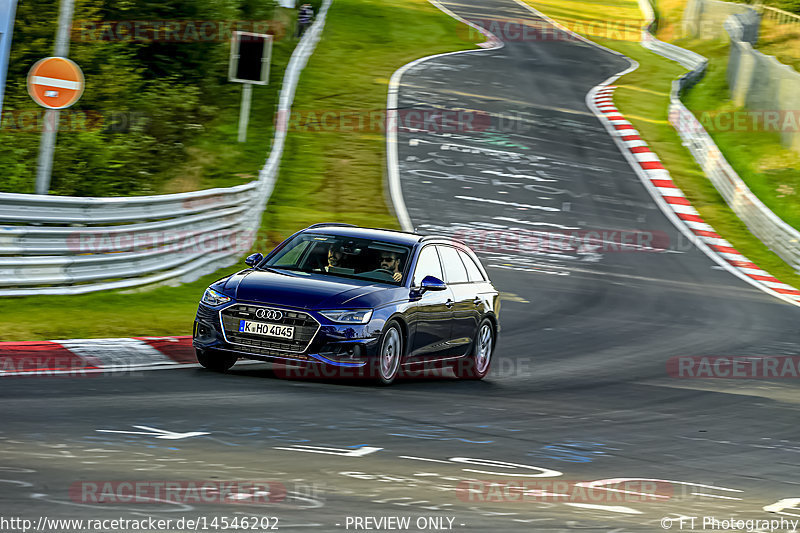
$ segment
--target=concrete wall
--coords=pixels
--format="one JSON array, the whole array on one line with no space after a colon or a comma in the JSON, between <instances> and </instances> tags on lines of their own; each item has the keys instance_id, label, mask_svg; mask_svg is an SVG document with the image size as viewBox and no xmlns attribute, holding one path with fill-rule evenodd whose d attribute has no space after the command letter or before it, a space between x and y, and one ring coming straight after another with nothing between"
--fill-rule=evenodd
<instances>
[{"instance_id":1,"label":"concrete wall","mask_svg":"<svg viewBox=\"0 0 800 533\"><path fill-rule=\"evenodd\" d=\"M755 12L749 6L715 0L689 0L685 9L682 24L683 36L688 37L706 39L723 39L727 37L724 27L725 22L731 15ZM749 41L754 43L757 35L754 40Z\"/></svg>"},{"instance_id":2,"label":"concrete wall","mask_svg":"<svg viewBox=\"0 0 800 533\"><path fill-rule=\"evenodd\" d=\"M726 20L725 27L730 36L731 43L727 73L727 78L731 98L738 107L745 107L749 110L764 112L759 117L761 121L777 121L769 128L780 132L783 145L800 153L800 97L800 74L792 68L779 62L774 56L768 56L754 49L750 43L741 39L749 30L752 20L737 16Z\"/></svg>"},{"instance_id":3,"label":"concrete wall","mask_svg":"<svg viewBox=\"0 0 800 533\"><path fill-rule=\"evenodd\" d=\"M731 43L726 75L731 98L737 106L760 112L759 120L779 121L778 125L771 125L769 129L780 132L783 145L800 152L800 109L800 74L790 67L779 62L775 57L766 55L754 49L753 45L757 42L761 16L750 6L712 0L689 0L684 12L683 27L685 36L706 39L729 39Z\"/></svg>"}]
</instances>

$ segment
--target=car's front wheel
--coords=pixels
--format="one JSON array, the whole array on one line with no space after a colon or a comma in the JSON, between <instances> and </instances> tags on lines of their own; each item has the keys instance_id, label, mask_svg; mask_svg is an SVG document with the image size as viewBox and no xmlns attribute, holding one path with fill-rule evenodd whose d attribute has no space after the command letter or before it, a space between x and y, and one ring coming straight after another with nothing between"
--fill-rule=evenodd
<instances>
[{"instance_id":1,"label":"car's front wheel","mask_svg":"<svg viewBox=\"0 0 800 533\"><path fill-rule=\"evenodd\" d=\"M201 366L207 369L218 372L224 372L231 368L236 362L238 358L237 356L230 354L226 354L216 350L206 350L196 349L196 357Z\"/></svg>"},{"instance_id":2,"label":"car's front wheel","mask_svg":"<svg viewBox=\"0 0 800 533\"><path fill-rule=\"evenodd\" d=\"M388 385L392 383L398 375L403 355L403 339L400 327L396 322L392 321L387 326L382 338L378 355L373 364L373 375L382 385Z\"/></svg>"},{"instance_id":3,"label":"car's front wheel","mask_svg":"<svg viewBox=\"0 0 800 533\"><path fill-rule=\"evenodd\" d=\"M489 319L483 319L479 327L470 353L463 358L453 363L452 367L457 377L463 379L479 380L484 378L488 373L490 368L495 342L495 331L493 325Z\"/></svg>"}]
</instances>

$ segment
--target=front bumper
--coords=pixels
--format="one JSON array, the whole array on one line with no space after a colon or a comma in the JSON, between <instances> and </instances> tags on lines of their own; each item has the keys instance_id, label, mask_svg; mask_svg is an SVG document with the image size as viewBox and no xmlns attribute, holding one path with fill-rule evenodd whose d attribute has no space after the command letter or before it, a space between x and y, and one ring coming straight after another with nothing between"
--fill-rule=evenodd
<instances>
[{"instance_id":1,"label":"front bumper","mask_svg":"<svg viewBox=\"0 0 800 533\"><path fill-rule=\"evenodd\" d=\"M377 353L381 327L370 323L361 325L335 324L313 311L286 308L256 304L235 302L215 309L200 303L193 327L193 346L200 350L219 350L236 354L240 357L257 360L328 365L339 367L364 367ZM279 322L295 326L296 337L291 343L235 331L238 318L247 318L257 308L268 309L280 309L286 317Z\"/></svg>"}]
</instances>

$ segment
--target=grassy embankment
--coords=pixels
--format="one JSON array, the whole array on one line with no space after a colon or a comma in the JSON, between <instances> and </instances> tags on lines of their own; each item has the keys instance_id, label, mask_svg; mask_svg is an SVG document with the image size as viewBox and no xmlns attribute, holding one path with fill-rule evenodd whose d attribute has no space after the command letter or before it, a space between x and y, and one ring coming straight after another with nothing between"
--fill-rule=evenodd
<instances>
[{"instance_id":1,"label":"grassy embankment","mask_svg":"<svg viewBox=\"0 0 800 533\"><path fill-rule=\"evenodd\" d=\"M302 76L295 103L299 110L367 110L384 109L389 78L396 69L413 59L441 52L470 48L456 22L424 0L337 0L329 13L323 38ZM318 221L335 221L377 226L397 227L384 200L383 187L385 141L381 131L347 131L290 132L278 183L262 222L262 235L256 247L261 252L298 229ZM232 267L179 287L160 287L144 291L110 292L68 297L35 297L4 299L1 340L21 340L142 335L189 335L197 301L210 282L236 269ZM264 137L262 159L268 144Z\"/></svg>"},{"instance_id":2,"label":"grassy embankment","mask_svg":"<svg viewBox=\"0 0 800 533\"><path fill-rule=\"evenodd\" d=\"M677 133L668 122L669 93L672 80L686 72L681 66L641 47L638 33L628 29L633 22L642 18L635 1L626 0L582 1L547 0L539 1L527 0L529 4L565 25L578 31L599 44L622 53L638 62L639 68L618 80L614 99L619 109L634 125L657 154L676 182L705 220L741 252L757 264L786 283L800 287L800 275L752 235L742 221L736 217L682 144ZM680 38L680 21L685 0L663 0L656 5L659 21L659 37L698 52L711 59L708 75L686 98L688 106L697 114L727 105L724 71L727 59L728 44L721 42L696 41ZM763 190L757 185L761 177L747 174L747 165L756 165L765 158L773 163L780 173L789 174L792 167L781 157L787 157L786 150L774 146L775 134L761 134L756 136L749 132L736 132L729 135L715 135L715 139L731 162L759 195ZM768 143L781 156L762 156L759 151ZM763 185L768 192L775 185ZM770 206L765 196L761 198ZM786 213L776 208L779 214Z\"/></svg>"}]
</instances>

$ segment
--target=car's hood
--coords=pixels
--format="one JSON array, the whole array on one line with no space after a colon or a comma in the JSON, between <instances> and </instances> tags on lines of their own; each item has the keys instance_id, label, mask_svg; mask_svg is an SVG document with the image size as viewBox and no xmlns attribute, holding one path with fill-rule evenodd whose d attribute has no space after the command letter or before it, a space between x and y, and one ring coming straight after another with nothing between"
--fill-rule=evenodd
<instances>
[{"instance_id":1,"label":"car's hood","mask_svg":"<svg viewBox=\"0 0 800 533\"><path fill-rule=\"evenodd\" d=\"M237 301L244 301L307 309L372 307L382 300L376 293L398 290L393 288L367 281L353 280L316 274L298 274L268 271L245 270L219 282L219 290L234 297Z\"/></svg>"}]
</instances>

